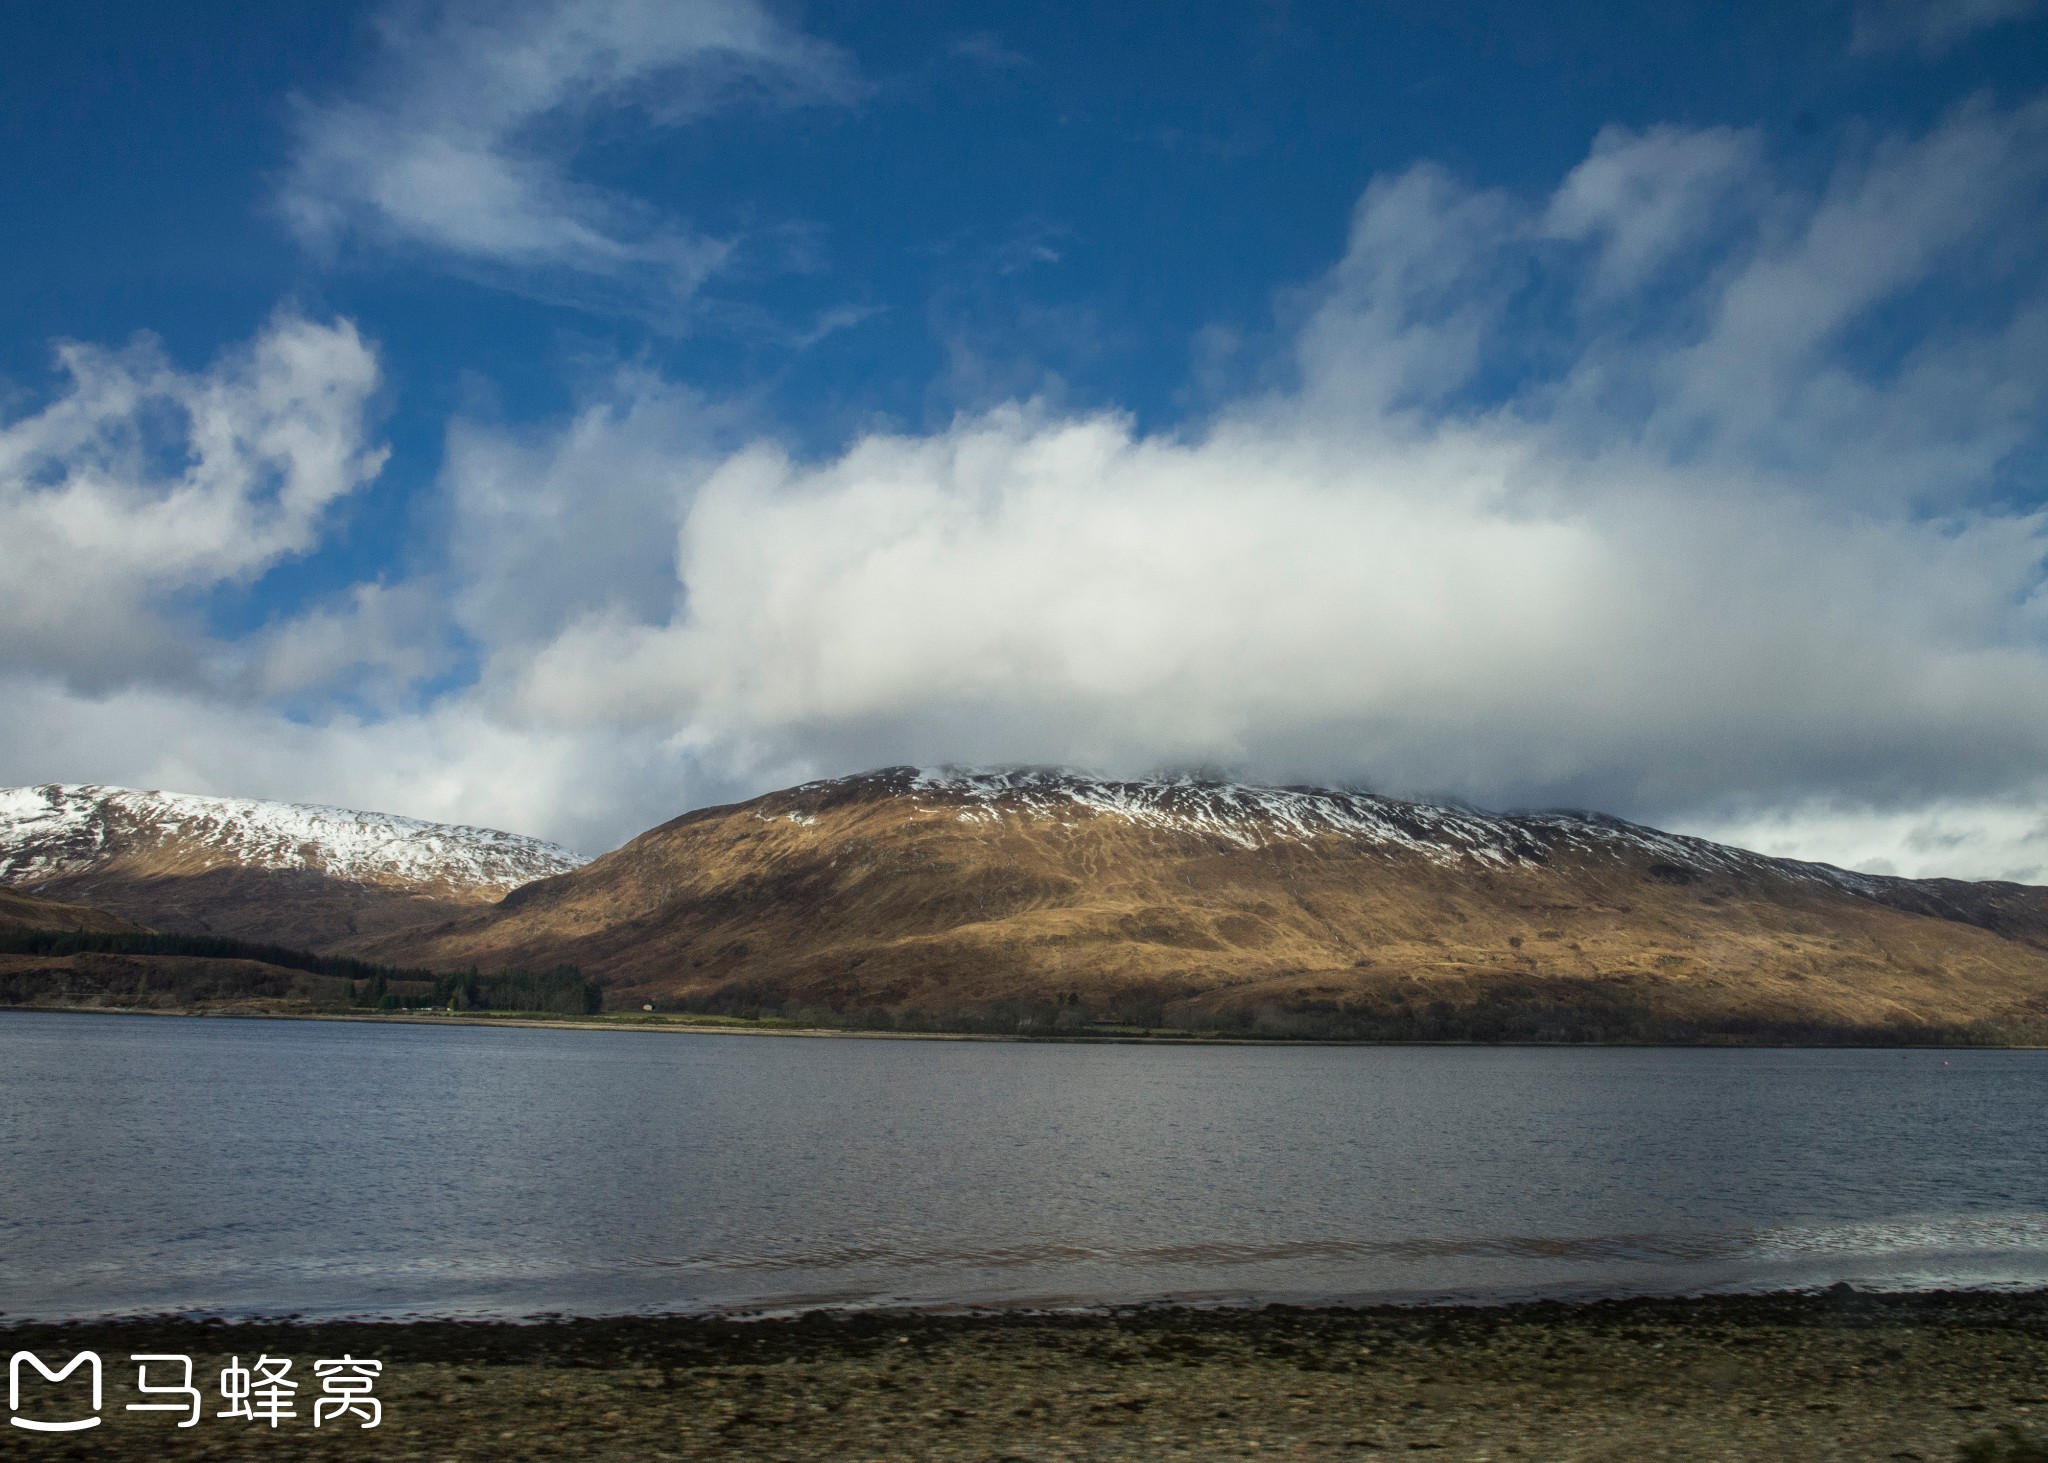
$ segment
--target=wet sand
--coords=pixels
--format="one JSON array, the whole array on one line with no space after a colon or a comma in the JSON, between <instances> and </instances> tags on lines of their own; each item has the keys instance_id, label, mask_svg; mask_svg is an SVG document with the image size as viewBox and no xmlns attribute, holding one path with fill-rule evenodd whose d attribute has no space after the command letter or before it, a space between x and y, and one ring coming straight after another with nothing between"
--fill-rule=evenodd
<instances>
[{"instance_id":1,"label":"wet sand","mask_svg":"<svg viewBox=\"0 0 2048 1463\"><path fill-rule=\"evenodd\" d=\"M108 1367L104 1425L65 1437L6 1432L7 1457L147 1459L342 1457L364 1459L1186 1459L1407 1456L1459 1459L1955 1459L1959 1444L2007 1424L2048 1432L2048 1294L1879 1297L1838 1291L1820 1295L1490 1308L1163 1310L1089 1316L817 1314L789 1320L621 1319L525 1324L229 1324L159 1321L0 1328L0 1341L57 1364L81 1349L97 1349ZM312 1362L346 1354L383 1360L381 1427L311 1427ZM218 1374L232 1353L246 1366L264 1354L294 1358L297 1417L278 1426L219 1418ZM182 1431L170 1415L123 1412L138 1397L130 1353L190 1353L207 1400L203 1421ZM60 1393L26 1386L23 1410Z\"/></svg>"}]
</instances>

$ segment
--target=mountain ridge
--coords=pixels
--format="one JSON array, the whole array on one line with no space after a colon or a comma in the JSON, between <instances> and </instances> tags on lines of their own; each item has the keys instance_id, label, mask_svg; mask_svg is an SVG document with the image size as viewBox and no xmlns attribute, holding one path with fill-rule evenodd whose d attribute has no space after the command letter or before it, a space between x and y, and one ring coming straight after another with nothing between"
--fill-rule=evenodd
<instances>
[{"instance_id":1,"label":"mountain ridge","mask_svg":"<svg viewBox=\"0 0 2048 1463\"><path fill-rule=\"evenodd\" d=\"M905 766L882 769L856 777L908 780L910 789L929 789L990 805L1011 798L1028 807L1034 794L1049 793L1089 809L1168 824L1179 814L1179 826L1192 832L1212 827L1252 848L1259 842L1244 831L1259 819L1298 838L1318 832L1347 833L1383 843L1400 843L1440 860L1461 853L1492 864L1530 857L1546 836L1555 843L1632 847L1695 874L1768 868L1899 908L1996 928L2008 925L2009 896L2038 887L2008 881L1919 878L1860 872L1824 862L1768 855L1691 835L1673 833L1597 811L1567 808L1498 812L1397 798L1357 789L1243 783L1188 774L1127 780L1107 779L1066 767L965 768ZM2048 890L2042 890L2042 913L2017 924L2048 948ZM1218 807L1250 814L1238 828L1226 830ZM1171 806L1182 793L1202 811L1190 812ZM1413 830L1441 830L1433 847ZM789 789L791 793L848 779L829 779Z\"/></svg>"},{"instance_id":2,"label":"mountain ridge","mask_svg":"<svg viewBox=\"0 0 2048 1463\"><path fill-rule=\"evenodd\" d=\"M361 954L439 966L576 963L610 987L615 1003L881 1013L985 1011L1036 1006L1172 1015L1184 1022L1260 1021L1354 1033L1422 1034L1421 1010L1508 1011L1489 1030L1530 1033L1557 1011L1609 1038L1684 1039L1687 1031L1893 1031L2048 1019L2048 891L2019 885L1905 880L1760 855L1599 815L1571 812L1495 815L1333 789L1271 788L1192 777L1118 781L1053 769L928 769L898 767L813 783L679 816L582 867L523 886L495 907L359 948ZM1434 1029L1480 1030L1462 1016Z\"/></svg>"}]
</instances>

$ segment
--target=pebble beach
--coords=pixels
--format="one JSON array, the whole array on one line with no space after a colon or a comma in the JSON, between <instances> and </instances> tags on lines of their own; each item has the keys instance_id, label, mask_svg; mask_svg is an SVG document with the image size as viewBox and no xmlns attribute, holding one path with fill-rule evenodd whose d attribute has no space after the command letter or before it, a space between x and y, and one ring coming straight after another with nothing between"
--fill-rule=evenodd
<instances>
[{"instance_id":1,"label":"pebble beach","mask_svg":"<svg viewBox=\"0 0 2048 1463\"><path fill-rule=\"evenodd\" d=\"M471 1323L204 1322L174 1318L66 1325L0 1324L0 1341L55 1363L88 1348L103 1357L108 1388L102 1426L69 1435L11 1434L9 1456L67 1458L1091 1460L1410 1456L1463 1460L1720 1459L1949 1460L1974 1439L1981 1457L2022 1459L2034 1428L2048 1434L2048 1293L1871 1295L1842 1288L1816 1294L1487 1307L1154 1309L1108 1314L819 1312L780 1320L670 1317ZM303 1381L293 1417L272 1425L219 1417L218 1372L262 1355L292 1358ZM380 1425L310 1424L314 1360L345 1355L382 1361ZM171 1415L132 1412L135 1353L190 1355L206 1401L200 1422L182 1430ZM56 1405L58 1390L27 1387L23 1406Z\"/></svg>"}]
</instances>

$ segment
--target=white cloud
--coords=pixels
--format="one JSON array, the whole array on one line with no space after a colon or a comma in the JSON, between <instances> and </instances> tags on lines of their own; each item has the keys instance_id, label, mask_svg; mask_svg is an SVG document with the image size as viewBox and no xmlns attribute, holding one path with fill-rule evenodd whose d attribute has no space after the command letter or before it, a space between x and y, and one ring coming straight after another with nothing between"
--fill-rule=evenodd
<instances>
[{"instance_id":1,"label":"white cloud","mask_svg":"<svg viewBox=\"0 0 2048 1463\"><path fill-rule=\"evenodd\" d=\"M177 625L176 597L242 583L315 546L334 504L377 475L385 454L366 440L366 412L379 378L374 355L347 321L324 326L287 314L272 321L253 343L200 374L180 373L147 338L115 352L72 343L57 351L66 386L45 408L0 430L0 668L42 668L91 684L190 666L197 646Z\"/></svg>"},{"instance_id":2,"label":"white cloud","mask_svg":"<svg viewBox=\"0 0 2048 1463\"><path fill-rule=\"evenodd\" d=\"M734 432L733 413L637 369L626 369L583 405L568 423L545 433L523 432L466 418L450 428L442 480L457 617L472 636L493 646L545 639L577 615L607 609L637 620L664 620L673 612L680 592L674 576L674 539L694 487L714 467L719 441Z\"/></svg>"},{"instance_id":3,"label":"white cloud","mask_svg":"<svg viewBox=\"0 0 2048 1463\"><path fill-rule=\"evenodd\" d=\"M1634 374L1648 363L1660 379L1647 429L1675 449L1710 452L1812 490L1945 504L1968 495L2032 427L2045 384L2040 225L2048 206L2048 104L2038 102L2008 114L1972 104L1924 138L1889 140L1839 172L1816 201L1782 193L1774 198L1736 273L1706 299L1704 329L1646 363L1637 352L1624 352L1619 369ZM1993 282L2014 284L2025 294L1993 329L1954 331L1913 319L1915 291L1938 279L1955 305L1971 274L1980 297ZM1873 326L1907 334L1908 346L1874 368L1855 335ZM1897 311L1895 322L1878 319L1880 309Z\"/></svg>"},{"instance_id":4,"label":"white cloud","mask_svg":"<svg viewBox=\"0 0 2048 1463\"><path fill-rule=\"evenodd\" d=\"M300 107L298 148L279 202L292 227L311 244L331 248L346 239L425 249L515 287L603 300L684 300L727 260L734 241L709 237L633 196L579 180L573 168L581 132L602 111L630 107L653 125L675 125L745 99L774 103L849 98L856 87L840 53L781 24L755 0L525 0L505 5L450 4L387 13L380 66L358 94Z\"/></svg>"},{"instance_id":5,"label":"white cloud","mask_svg":"<svg viewBox=\"0 0 2048 1463\"><path fill-rule=\"evenodd\" d=\"M1374 180L1354 210L1346 254L1309 298L1314 304L1297 341L1306 399L1320 415L1369 417L1435 405L1470 378L1483 358L1489 332L1516 286L1517 250L1528 230L1521 210L1504 192L1469 190L1434 164L1422 164L1396 177Z\"/></svg>"},{"instance_id":6,"label":"white cloud","mask_svg":"<svg viewBox=\"0 0 2048 1463\"><path fill-rule=\"evenodd\" d=\"M29 663L0 718L0 780L65 776L335 800L516 827L600 848L687 806L809 776L904 760L1073 762L1123 772L1187 762L1508 805L1567 802L1762 842L1774 850L1922 873L1994 875L2032 868L2048 805L2048 531L2034 459L2048 379L2047 109L1977 106L1925 134L1875 143L1814 189L1776 174L1755 137L1719 131L1608 131L1547 199L1476 190L1429 166L1375 183L1358 205L1345 258L1292 300L1291 381L1175 433L1141 434L1125 417L1011 402L926 434L867 434L827 461L796 461L770 440L731 449L732 420L689 393L629 370L550 432L465 421L453 428L441 487L448 557L434 580L388 587L271 629L247 654L270 692L297 694L359 666L394 683L429 673L431 640L406 641L427 592L468 636L481 668L474 684L379 718L266 719L190 690L66 691Z\"/></svg>"},{"instance_id":7,"label":"white cloud","mask_svg":"<svg viewBox=\"0 0 2048 1463\"><path fill-rule=\"evenodd\" d=\"M1859 0L1855 8L1851 48L1852 54L1871 55L1910 49L1930 57L1942 55L1976 33L2009 21L2027 18L2039 8L2039 0Z\"/></svg>"},{"instance_id":8,"label":"white cloud","mask_svg":"<svg viewBox=\"0 0 2048 1463\"><path fill-rule=\"evenodd\" d=\"M449 670L454 662L445 605L432 582L416 581L398 585L373 582L354 585L331 603L312 606L233 646L223 648L215 663L225 684L241 683L257 697L289 698L310 693L320 697L344 687L354 699L385 706L403 700L408 690Z\"/></svg>"},{"instance_id":9,"label":"white cloud","mask_svg":"<svg viewBox=\"0 0 2048 1463\"><path fill-rule=\"evenodd\" d=\"M1772 855L1808 859L1821 855L1838 866L1871 873L1995 879L2034 884L2048 883L2048 787L2035 786L2014 797L1972 800L1937 800L1901 810L1804 802L1743 815L1702 818L1688 831Z\"/></svg>"},{"instance_id":10,"label":"white cloud","mask_svg":"<svg viewBox=\"0 0 2048 1463\"><path fill-rule=\"evenodd\" d=\"M574 734L509 723L484 712L466 695L456 694L422 711L372 719L337 713L315 723L253 713L250 707L192 691L138 685L90 696L35 675L0 673L0 782L93 781L136 787L332 804L546 835L594 852L719 790L683 776L676 759L645 743L596 731Z\"/></svg>"},{"instance_id":11,"label":"white cloud","mask_svg":"<svg viewBox=\"0 0 2048 1463\"><path fill-rule=\"evenodd\" d=\"M1164 762L1226 763L1278 778L1355 779L1500 803L1578 801L1635 810L1707 804L1731 785L1774 797L1835 785L1993 783L2048 756L2048 659L1998 643L2019 628L2007 600L2035 580L2048 535L2032 520L1933 525L1839 521L1793 501L1701 492L1722 485L1640 461L1560 461L1498 425L1409 440L1357 433L1304 442L1293 424L1236 424L1194 443L1137 438L1116 418L1047 419L1012 410L962 423L938 438L869 439L839 462L804 470L765 450L731 461L702 489L683 527L679 566L688 606L666 625L587 616L535 651L504 658L502 695L543 724L685 735L699 762L737 778L758 762L851 766L898 759L1051 760L1134 770Z\"/></svg>"}]
</instances>

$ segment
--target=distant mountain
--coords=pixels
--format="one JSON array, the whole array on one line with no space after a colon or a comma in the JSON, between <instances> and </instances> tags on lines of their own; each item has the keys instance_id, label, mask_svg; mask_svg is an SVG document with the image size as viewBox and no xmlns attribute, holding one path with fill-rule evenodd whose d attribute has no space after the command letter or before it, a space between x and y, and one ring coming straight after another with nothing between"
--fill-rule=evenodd
<instances>
[{"instance_id":1,"label":"distant mountain","mask_svg":"<svg viewBox=\"0 0 2048 1463\"><path fill-rule=\"evenodd\" d=\"M1186 778L1121 783L1044 769L979 772L894 768L688 813L602 857L435 928L353 944L375 958L445 967L578 964L608 986L610 1003L849 1013L1073 1026L1109 1019L1319 1035L1501 1039L1899 1039L1917 1034L2048 1032L2048 890L2008 884L1886 878L1760 855L1581 812L1501 816L1328 789L1256 787Z\"/></svg>"},{"instance_id":2,"label":"distant mountain","mask_svg":"<svg viewBox=\"0 0 2048 1463\"><path fill-rule=\"evenodd\" d=\"M568 850L520 835L343 809L84 785L0 788L0 885L48 899L92 906L165 932L215 934L314 949L443 920L492 902L524 882L574 869L583 861Z\"/></svg>"}]
</instances>

